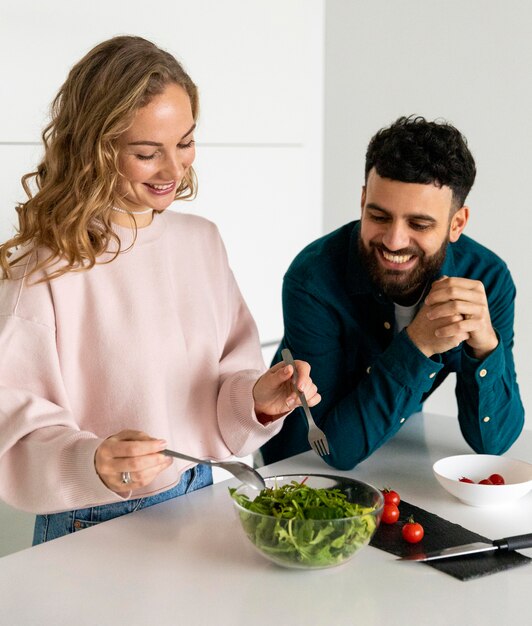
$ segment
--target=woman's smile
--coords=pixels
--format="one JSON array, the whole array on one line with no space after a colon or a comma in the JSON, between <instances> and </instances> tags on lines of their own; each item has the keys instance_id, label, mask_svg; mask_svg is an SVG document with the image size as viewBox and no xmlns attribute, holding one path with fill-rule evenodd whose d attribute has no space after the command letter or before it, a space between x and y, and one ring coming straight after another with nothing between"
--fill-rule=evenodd
<instances>
[{"instance_id":1,"label":"woman's smile","mask_svg":"<svg viewBox=\"0 0 532 626\"><path fill-rule=\"evenodd\" d=\"M176 188L176 184L174 180L174 182L162 184L150 183L144 183L148 190L155 195L165 195L174 192Z\"/></svg>"}]
</instances>

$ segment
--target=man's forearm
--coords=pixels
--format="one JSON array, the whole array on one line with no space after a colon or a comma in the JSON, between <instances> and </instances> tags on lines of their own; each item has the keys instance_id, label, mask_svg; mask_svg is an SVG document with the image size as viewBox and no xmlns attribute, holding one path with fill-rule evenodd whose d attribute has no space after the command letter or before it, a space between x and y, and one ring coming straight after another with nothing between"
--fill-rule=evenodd
<instances>
[{"instance_id":1,"label":"man's forearm","mask_svg":"<svg viewBox=\"0 0 532 626\"><path fill-rule=\"evenodd\" d=\"M462 372L457 374L457 383L456 392L458 407L458 416L464 437L471 447L478 453L502 454L512 445L522 431L524 420L524 411L517 384L512 355L509 349L505 350L503 344L500 345L483 360L476 360L465 354L462 359L463 366Z\"/></svg>"}]
</instances>

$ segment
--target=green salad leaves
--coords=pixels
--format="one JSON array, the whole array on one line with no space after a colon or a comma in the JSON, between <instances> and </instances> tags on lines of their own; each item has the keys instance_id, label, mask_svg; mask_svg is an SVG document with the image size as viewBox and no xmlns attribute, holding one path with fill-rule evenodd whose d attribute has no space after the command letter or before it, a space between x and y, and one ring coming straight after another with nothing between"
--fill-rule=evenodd
<instances>
[{"instance_id":1,"label":"green salad leaves","mask_svg":"<svg viewBox=\"0 0 532 626\"><path fill-rule=\"evenodd\" d=\"M263 489L253 501L245 495L236 493L236 489L230 488L230 494L245 511L239 511L242 524L247 536L257 548L278 563L298 567L327 567L339 564L348 558L360 547L368 542L376 529L374 509L349 502L347 496L340 489L312 488L295 481L283 486Z\"/></svg>"}]
</instances>

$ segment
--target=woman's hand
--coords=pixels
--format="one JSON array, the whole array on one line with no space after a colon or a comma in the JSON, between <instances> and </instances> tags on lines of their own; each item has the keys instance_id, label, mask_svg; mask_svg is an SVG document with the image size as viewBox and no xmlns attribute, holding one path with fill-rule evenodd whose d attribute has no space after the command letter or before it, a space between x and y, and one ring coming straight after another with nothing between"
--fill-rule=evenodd
<instances>
[{"instance_id":1,"label":"woman's hand","mask_svg":"<svg viewBox=\"0 0 532 626\"><path fill-rule=\"evenodd\" d=\"M260 422L265 423L279 418L301 404L292 382L293 370L292 366L281 362L271 368L257 380L253 389L253 396L255 403L255 412ZM303 361L295 360L298 378L298 388L305 396L310 407L317 405L322 400L310 376L310 365Z\"/></svg>"},{"instance_id":2,"label":"woman's hand","mask_svg":"<svg viewBox=\"0 0 532 626\"><path fill-rule=\"evenodd\" d=\"M166 447L166 442L162 440L153 438L140 431L124 430L104 440L96 450L94 461L96 470L100 478L108 488L117 493L126 493L133 489L144 487L153 481L157 475L169 467L172 463L172 459L159 453ZM122 482L122 475L125 471L130 473L131 482L126 484Z\"/></svg>"}]
</instances>

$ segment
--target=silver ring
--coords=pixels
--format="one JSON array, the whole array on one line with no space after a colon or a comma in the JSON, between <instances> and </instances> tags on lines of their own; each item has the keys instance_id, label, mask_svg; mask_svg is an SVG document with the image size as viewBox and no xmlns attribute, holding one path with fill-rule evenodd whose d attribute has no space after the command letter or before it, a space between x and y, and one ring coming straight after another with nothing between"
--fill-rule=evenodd
<instances>
[{"instance_id":1,"label":"silver ring","mask_svg":"<svg viewBox=\"0 0 532 626\"><path fill-rule=\"evenodd\" d=\"M122 472L121 475L121 480L122 484L129 484L133 482L130 472Z\"/></svg>"}]
</instances>

